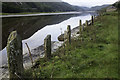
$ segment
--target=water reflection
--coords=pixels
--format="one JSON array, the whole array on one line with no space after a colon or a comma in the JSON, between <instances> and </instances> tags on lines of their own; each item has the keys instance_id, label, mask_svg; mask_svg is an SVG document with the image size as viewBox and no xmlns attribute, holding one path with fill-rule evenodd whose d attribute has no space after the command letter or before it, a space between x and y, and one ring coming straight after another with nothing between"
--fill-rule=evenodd
<instances>
[{"instance_id":1,"label":"water reflection","mask_svg":"<svg viewBox=\"0 0 120 80\"><path fill-rule=\"evenodd\" d=\"M43 44L44 38L45 38L47 34L51 34L52 41L58 41L57 38L61 33L62 30L62 34L67 28L67 25L71 25L71 28L74 28L78 26L79 24L79 20L81 19L83 24L86 21L84 20L89 20L91 19L91 15L92 15L94 14L86 13L82 13L84 14L74 15L75 14L71 15L64 15L48 16L31 17L26 17L10 18L3 18L3 24L2 28L3 32L1 33L3 33L2 37L3 39L2 41L3 47L4 49L1 52L0 50L0 54L2 52L0 55L0 59L2 59L2 63L5 64L7 61L7 56L6 47L5 49L4 46L5 47L7 40L8 37L10 32L14 30L17 30L20 35L21 35L23 40L22 39L23 45L23 53L26 53L27 51L27 49L25 45L26 41L28 43L31 49L33 49Z\"/></svg>"},{"instance_id":2,"label":"water reflection","mask_svg":"<svg viewBox=\"0 0 120 80\"><path fill-rule=\"evenodd\" d=\"M47 25L57 24L61 22L70 18L70 17L79 16L77 15L54 15L54 16L52 15L50 16L45 16L29 17L23 17L7 18L3 18L2 21L2 47L3 49L6 45L8 36L9 36L10 32L14 31L12 30L17 30L20 35L21 35L22 39L23 40L28 38L34 34L36 32Z\"/></svg>"}]
</instances>

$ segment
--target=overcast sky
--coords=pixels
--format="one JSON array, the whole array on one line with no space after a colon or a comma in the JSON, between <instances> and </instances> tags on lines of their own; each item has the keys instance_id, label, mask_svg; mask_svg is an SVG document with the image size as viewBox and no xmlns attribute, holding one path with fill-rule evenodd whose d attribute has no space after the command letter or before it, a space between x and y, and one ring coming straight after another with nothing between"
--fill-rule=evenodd
<instances>
[{"instance_id":1,"label":"overcast sky","mask_svg":"<svg viewBox=\"0 0 120 80\"><path fill-rule=\"evenodd\" d=\"M67 2L73 5L81 6L85 6L88 7L100 5L107 4L112 4L116 2L117 1L119 0L63 0L61 1Z\"/></svg>"}]
</instances>

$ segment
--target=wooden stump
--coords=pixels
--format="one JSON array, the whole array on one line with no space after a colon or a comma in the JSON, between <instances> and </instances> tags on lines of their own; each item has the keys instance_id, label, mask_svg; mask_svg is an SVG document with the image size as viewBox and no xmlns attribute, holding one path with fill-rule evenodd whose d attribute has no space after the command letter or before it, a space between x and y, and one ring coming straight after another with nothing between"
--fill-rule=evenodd
<instances>
[{"instance_id":1,"label":"wooden stump","mask_svg":"<svg viewBox=\"0 0 120 80\"><path fill-rule=\"evenodd\" d=\"M47 36L44 40L44 46L45 54L45 58L50 59L51 57L51 35L47 35Z\"/></svg>"},{"instance_id":2,"label":"wooden stump","mask_svg":"<svg viewBox=\"0 0 120 80\"><path fill-rule=\"evenodd\" d=\"M15 78L18 79L18 80L23 78L24 71L23 64L23 55L22 51L23 53L22 46L22 41L20 37L17 33L16 31L13 31L9 36L7 44L7 48L6 46L7 50L8 64L9 76L10 80L14 80Z\"/></svg>"}]
</instances>

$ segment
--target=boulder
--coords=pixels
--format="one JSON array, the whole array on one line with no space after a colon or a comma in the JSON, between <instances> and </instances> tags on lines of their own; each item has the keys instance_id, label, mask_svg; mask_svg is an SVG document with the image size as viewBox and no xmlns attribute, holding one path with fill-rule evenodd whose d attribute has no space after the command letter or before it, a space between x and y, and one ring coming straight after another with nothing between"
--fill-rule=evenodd
<instances>
[{"instance_id":1,"label":"boulder","mask_svg":"<svg viewBox=\"0 0 120 80\"><path fill-rule=\"evenodd\" d=\"M62 35L58 36L58 40L60 41L64 41L64 34L60 34Z\"/></svg>"}]
</instances>

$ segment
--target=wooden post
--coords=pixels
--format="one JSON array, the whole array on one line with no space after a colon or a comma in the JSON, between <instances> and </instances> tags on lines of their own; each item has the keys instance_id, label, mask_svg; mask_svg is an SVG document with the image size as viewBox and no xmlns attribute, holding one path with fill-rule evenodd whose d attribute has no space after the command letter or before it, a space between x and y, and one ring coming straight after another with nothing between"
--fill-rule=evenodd
<instances>
[{"instance_id":1,"label":"wooden post","mask_svg":"<svg viewBox=\"0 0 120 80\"><path fill-rule=\"evenodd\" d=\"M24 71L23 64L23 55L22 51L23 53L22 46L22 41L20 37L17 33L18 32L14 31L12 33L11 31L11 35L10 33L8 40L7 45L6 49L7 47L7 52L8 62L9 76L10 80L18 79L18 80L23 78Z\"/></svg>"},{"instance_id":2,"label":"wooden post","mask_svg":"<svg viewBox=\"0 0 120 80\"><path fill-rule=\"evenodd\" d=\"M91 23L93 26L94 22L94 17L92 15L91 19L92 23Z\"/></svg>"},{"instance_id":3,"label":"wooden post","mask_svg":"<svg viewBox=\"0 0 120 80\"><path fill-rule=\"evenodd\" d=\"M82 29L82 21L80 19L79 28L79 32L81 35Z\"/></svg>"},{"instance_id":4,"label":"wooden post","mask_svg":"<svg viewBox=\"0 0 120 80\"><path fill-rule=\"evenodd\" d=\"M86 20L86 28L88 25L88 20Z\"/></svg>"},{"instance_id":5,"label":"wooden post","mask_svg":"<svg viewBox=\"0 0 120 80\"><path fill-rule=\"evenodd\" d=\"M50 59L51 55L51 35L47 35L47 36L44 40L44 46L45 54L45 58Z\"/></svg>"},{"instance_id":6,"label":"wooden post","mask_svg":"<svg viewBox=\"0 0 120 80\"><path fill-rule=\"evenodd\" d=\"M86 30L84 29L84 25L82 25L82 31Z\"/></svg>"},{"instance_id":7,"label":"wooden post","mask_svg":"<svg viewBox=\"0 0 120 80\"><path fill-rule=\"evenodd\" d=\"M70 44L71 44L71 28L69 24L67 27L67 43Z\"/></svg>"},{"instance_id":8,"label":"wooden post","mask_svg":"<svg viewBox=\"0 0 120 80\"><path fill-rule=\"evenodd\" d=\"M95 23L96 16L94 14L94 21Z\"/></svg>"}]
</instances>

